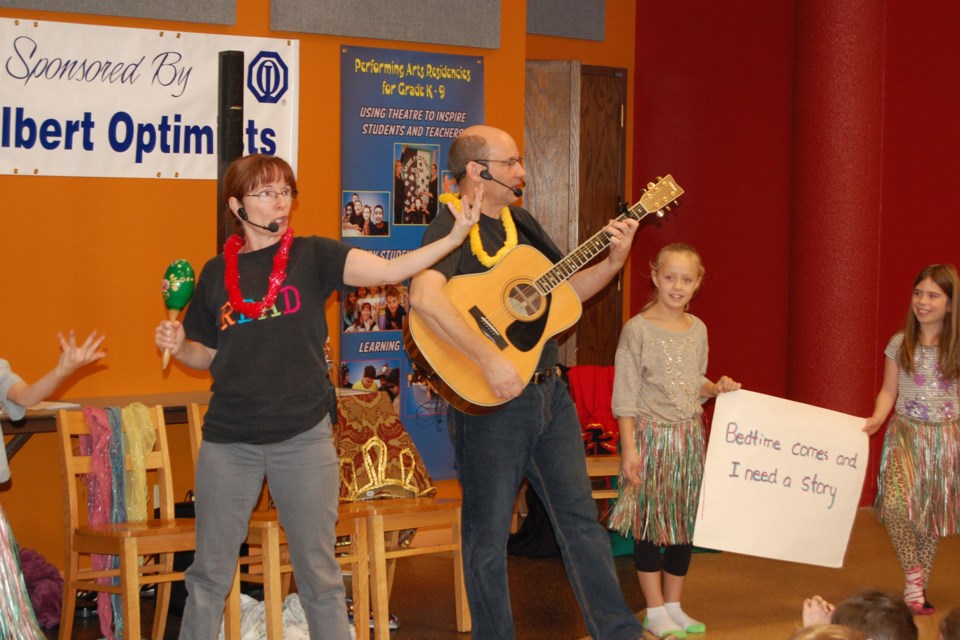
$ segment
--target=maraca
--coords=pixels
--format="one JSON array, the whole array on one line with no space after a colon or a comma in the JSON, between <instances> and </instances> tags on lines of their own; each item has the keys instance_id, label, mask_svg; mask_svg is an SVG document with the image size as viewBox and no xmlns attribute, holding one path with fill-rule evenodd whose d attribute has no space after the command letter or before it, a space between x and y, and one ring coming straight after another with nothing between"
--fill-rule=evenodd
<instances>
[{"instance_id":1,"label":"maraca","mask_svg":"<svg viewBox=\"0 0 960 640\"><path fill-rule=\"evenodd\" d=\"M195 280L194 271L190 263L182 259L174 260L167 268L162 281L162 293L167 311L167 318L172 321L177 319L180 313L190 300L194 289ZM162 369L165 370L168 366L171 354L169 349L164 349L162 356Z\"/></svg>"}]
</instances>

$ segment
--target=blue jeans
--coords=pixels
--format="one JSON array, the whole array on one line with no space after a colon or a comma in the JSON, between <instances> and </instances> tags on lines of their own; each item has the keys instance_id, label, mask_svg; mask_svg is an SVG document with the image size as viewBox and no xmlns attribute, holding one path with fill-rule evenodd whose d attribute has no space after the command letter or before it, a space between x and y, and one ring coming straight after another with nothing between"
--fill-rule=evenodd
<instances>
[{"instance_id":1,"label":"blue jeans","mask_svg":"<svg viewBox=\"0 0 960 640\"><path fill-rule=\"evenodd\" d=\"M265 475L287 538L294 575L312 640L328 639L345 640L349 635L343 580L335 555L335 530L338 514L339 464L333 441L330 420L328 416L312 429L282 442L263 445L204 442L200 450L196 474L197 549L194 562L185 574L188 596L181 625L180 640L216 640L223 615L224 601L232 582L241 544L246 536L250 514L259 497Z\"/></svg>"},{"instance_id":2,"label":"blue jeans","mask_svg":"<svg viewBox=\"0 0 960 640\"><path fill-rule=\"evenodd\" d=\"M642 637L642 628L624 600L615 572L608 532L597 522L597 507L591 495L591 485L587 475L581 431L576 411L565 384L555 377L540 384L528 384L522 395L492 414L477 417L450 410L449 422L463 495L462 533L465 579L473 626L473 637L484 640L513 639L515 633L508 588L506 548L517 491L524 475L541 499L552 522L568 576L590 636L597 640L626 640Z\"/></svg>"}]
</instances>

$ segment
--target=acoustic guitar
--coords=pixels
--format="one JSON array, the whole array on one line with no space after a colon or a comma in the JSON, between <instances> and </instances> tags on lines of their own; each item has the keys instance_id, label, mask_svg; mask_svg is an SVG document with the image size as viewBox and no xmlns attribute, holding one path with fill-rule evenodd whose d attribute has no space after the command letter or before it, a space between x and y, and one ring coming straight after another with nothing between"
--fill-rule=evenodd
<instances>
[{"instance_id":1,"label":"acoustic guitar","mask_svg":"<svg viewBox=\"0 0 960 640\"><path fill-rule=\"evenodd\" d=\"M476 332L490 340L516 367L522 380L529 381L535 371L546 341L575 323L581 315L582 307L579 297L567 280L610 245L610 236L602 229L555 265L540 252L529 245L514 246L496 265L486 272L453 277L444 286L444 293ZM409 356L420 373L446 401L463 412L480 415L491 412L508 400L496 396L487 383L482 369L458 348L437 335L429 328L415 307L410 309L403 327L404 344ZM651 184L637 203L623 211L617 220L633 218L639 221L651 213L662 216L684 191L669 175Z\"/></svg>"}]
</instances>

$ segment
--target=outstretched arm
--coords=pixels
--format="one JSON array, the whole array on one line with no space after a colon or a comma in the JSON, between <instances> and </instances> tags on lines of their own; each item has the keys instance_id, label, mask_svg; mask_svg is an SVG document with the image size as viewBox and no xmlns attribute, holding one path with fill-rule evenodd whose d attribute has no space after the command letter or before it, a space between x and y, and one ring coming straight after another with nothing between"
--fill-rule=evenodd
<instances>
[{"instance_id":1,"label":"outstretched arm","mask_svg":"<svg viewBox=\"0 0 960 640\"><path fill-rule=\"evenodd\" d=\"M706 380L701 387L700 394L701 398L710 398L715 397L722 393L733 391L741 388L741 384L724 375L719 378L716 383Z\"/></svg>"},{"instance_id":2,"label":"outstretched arm","mask_svg":"<svg viewBox=\"0 0 960 640\"><path fill-rule=\"evenodd\" d=\"M638 227L638 222L630 217L620 221L612 221L603 229L610 235L610 246L607 258L587 269L579 272L570 277L569 282L577 294L581 301L585 301L602 289L622 268L629 254L635 233Z\"/></svg>"},{"instance_id":3,"label":"outstretched arm","mask_svg":"<svg viewBox=\"0 0 960 640\"><path fill-rule=\"evenodd\" d=\"M442 258L461 245L472 227L480 219L479 199L475 206L464 207L464 211L458 211L453 207L448 207L455 219L455 224L448 235L436 241L390 260L382 258L372 253L358 249L349 250L344 268L344 284L351 286L370 286L396 283L405 280L435 264Z\"/></svg>"},{"instance_id":4,"label":"outstretched arm","mask_svg":"<svg viewBox=\"0 0 960 640\"><path fill-rule=\"evenodd\" d=\"M106 337L102 335L98 336L96 331L92 332L87 338L82 345L77 345L74 332L71 328L66 338L62 333L58 333L58 339L61 349L60 359L54 368L34 383L30 384L21 381L12 385L7 394L7 398L24 407L34 406L51 395L62 382L75 371L81 367L98 360L105 356L106 352L98 349Z\"/></svg>"},{"instance_id":5,"label":"outstretched arm","mask_svg":"<svg viewBox=\"0 0 960 640\"><path fill-rule=\"evenodd\" d=\"M865 422L863 429L869 436L877 432L895 404L898 393L898 383L899 369L896 361L889 357L885 357L884 372L882 387L876 398L874 412Z\"/></svg>"}]
</instances>

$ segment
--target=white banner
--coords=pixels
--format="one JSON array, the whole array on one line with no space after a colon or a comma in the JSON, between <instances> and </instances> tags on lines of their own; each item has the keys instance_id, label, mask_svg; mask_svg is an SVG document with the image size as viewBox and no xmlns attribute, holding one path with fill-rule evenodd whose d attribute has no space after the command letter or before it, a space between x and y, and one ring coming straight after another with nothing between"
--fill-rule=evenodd
<instances>
[{"instance_id":1,"label":"white banner","mask_svg":"<svg viewBox=\"0 0 960 640\"><path fill-rule=\"evenodd\" d=\"M296 168L299 79L299 41L83 25L4 18L0 20L0 155L4 174L199 179L217 179L217 141L219 52L238 51L244 52L243 154L262 153L284 157Z\"/></svg>"},{"instance_id":2,"label":"white banner","mask_svg":"<svg viewBox=\"0 0 960 640\"><path fill-rule=\"evenodd\" d=\"M861 493L868 456L868 436L861 430L865 419L774 397L741 390L719 395L713 417L694 538L694 545L763 557L834 567L841 567Z\"/></svg>"}]
</instances>

